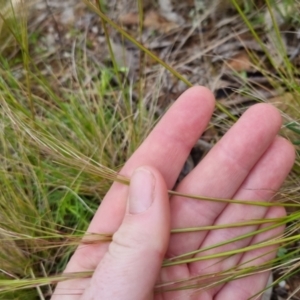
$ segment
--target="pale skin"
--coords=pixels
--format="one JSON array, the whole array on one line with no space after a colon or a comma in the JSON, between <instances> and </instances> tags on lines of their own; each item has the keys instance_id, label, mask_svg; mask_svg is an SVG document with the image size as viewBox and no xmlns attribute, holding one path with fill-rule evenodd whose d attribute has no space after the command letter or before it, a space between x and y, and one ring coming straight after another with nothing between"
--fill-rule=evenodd
<instances>
[{"instance_id":1,"label":"pale skin","mask_svg":"<svg viewBox=\"0 0 300 300\"><path fill-rule=\"evenodd\" d=\"M165 268L161 268L163 259L206 247L258 229L260 226L252 226L183 234L170 235L170 228L178 228L226 224L254 219L283 217L286 213L282 207L265 208L261 207L200 201L174 196L169 199L167 189L172 189L190 151L207 126L214 108L214 98L210 91L203 87L193 87L179 97L148 137L127 162L120 173L132 179L130 187L115 182L104 199L90 224L88 232L99 233L115 232L112 243L81 246L77 249L64 272L80 272L94 270L93 278L73 280L59 283L51 300L105 299L140 300L146 299L165 300L177 299L214 300L245 300L264 288L269 276L268 272L262 273L221 285L205 291L195 293L189 290L154 295L153 288L157 282L175 281L181 279L228 269L240 263L247 262L263 253L270 253L250 263L259 264L275 256L276 246L233 256L225 260L204 261ZM295 157L293 145L277 135L281 125L280 113L273 106L266 104L258 104L249 109L184 180L175 189L180 192L205 196L233 199L269 201L282 184L293 164ZM252 238L244 239L221 248L209 250L205 254L238 249L281 234L284 228L280 227Z\"/></svg>"}]
</instances>

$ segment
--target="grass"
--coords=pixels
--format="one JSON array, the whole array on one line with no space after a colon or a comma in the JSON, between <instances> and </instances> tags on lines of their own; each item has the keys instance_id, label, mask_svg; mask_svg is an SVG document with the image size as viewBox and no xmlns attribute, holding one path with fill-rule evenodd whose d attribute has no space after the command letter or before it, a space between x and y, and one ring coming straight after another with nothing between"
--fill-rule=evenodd
<instances>
[{"instance_id":1,"label":"grass","mask_svg":"<svg viewBox=\"0 0 300 300\"><path fill-rule=\"evenodd\" d=\"M85 235L85 231L95 211L113 180L128 184L128 178L117 177L116 173L149 133L165 109L161 109L158 102L162 85L161 80L166 70L190 87L193 83L152 52L107 17L98 6L88 1L83 1L101 18L106 37L106 44L110 44L108 24L132 42L154 61L161 65L160 74L154 82L156 91L143 92L142 86L148 78L143 74L141 82L134 83L128 79L128 70L118 65L111 47L110 54L112 65L96 60L89 50L88 36L68 49L68 58L62 58L58 55L47 56L47 50L40 47L37 31L28 30L25 15L20 18L12 17L3 22L2 38L4 42L0 54L0 101L1 105L0 130L0 239L0 299L46 299L51 294L53 282L68 279L61 275L71 254L79 243L109 242L111 235ZM268 45L257 32L256 23L261 19L263 12L251 13L256 8L249 5L242 6L233 0L233 5L261 48L264 59L255 52L249 52L253 65L268 80L268 89L274 91L282 90L283 97L287 92L293 96L285 109L281 107L284 101L279 101L279 107L284 110L285 124L281 133L298 146L300 138L299 109L299 100L300 87L298 78L299 72L290 60L285 48L275 14L278 8L267 0L265 4L274 28L269 34L277 46L275 55L270 55ZM298 153L294 169L281 195L284 200L275 204L291 207L291 211L287 217L274 220L253 220L251 224L268 222L264 231L288 223L285 235L276 240L267 241L239 250L242 252L260 248L267 245L281 244L281 255L261 266L253 268L238 266L221 274L215 274L201 286L194 279L156 287L158 291L188 288L202 288L208 285L212 286L264 270L277 268L283 271L275 283L297 273L292 264L299 263L299 250L292 247L299 241L299 213L298 189L300 162ZM232 125L238 116L231 107L219 103L212 126ZM258 85L236 71L234 76L242 85L236 93L247 96L254 101L263 101L257 96ZM189 253L164 262L165 266L191 261L190 256L195 253ZM257 231L226 242L228 243L257 234ZM300 21L285 12L284 18L293 18L294 25ZM209 229L205 228L186 228L186 232ZM220 258L238 253L234 251L223 253ZM183 195L201 200L206 198L196 195ZM205 199L209 201L229 201L225 199ZM139 1L140 20L143 19L141 5ZM141 57L141 64L145 70L146 61ZM89 276L92 274L73 274L72 276ZM217 256L205 256L200 259L210 259ZM234 226L245 226L250 224L237 224ZM141 24L138 31L142 34ZM259 202L251 205L263 204Z\"/></svg>"},{"instance_id":2,"label":"grass","mask_svg":"<svg viewBox=\"0 0 300 300\"><path fill-rule=\"evenodd\" d=\"M64 71L64 66L60 64L61 71L73 73L64 78L50 72L43 76L46 66L30 54L28 49L35 46L30 39L26 45L27 32L23 30L19 37L19 48L14 57L8 57L4 50L0 58L0 73L1 129L1 155L0 180L2 188L0 192L1 249L0 253L1 269L0 276L1 280L10 279L44 277L62 272L70 255L80 240L111 181L102 179L93 161L115 170L119 169L135 150L151 129L157 120L155 94L147 99L133 99L132 92L133 86L127 83L125 78L122 82L117 82L114 70L109 67L102 68L93 66L94 62L87 56L86 48L77 47L68 63L71 67ZM5 293L0 298L7 299L7 297L33 299L44 292L37 289L15 292L10 297ZM9 286L1 281L0 294L9 290ZM52 292L49 285L45 290L45 294Z\"/></svg>"}]
</instances>

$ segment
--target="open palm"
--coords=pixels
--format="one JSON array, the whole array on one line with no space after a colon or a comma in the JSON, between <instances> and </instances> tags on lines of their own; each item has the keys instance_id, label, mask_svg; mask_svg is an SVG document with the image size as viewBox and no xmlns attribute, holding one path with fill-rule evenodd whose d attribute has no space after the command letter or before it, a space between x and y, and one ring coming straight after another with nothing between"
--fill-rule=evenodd
<instances>
[{"instance_id":1,"label":"open palm","mask_svg":"<svg viewBox=\"0 0 300 300\"><path fill-rule=\"evenodd\" d=\"M246 300L266 286L269 274L266 272L236 280L210 289L196 292L190 290L153 294L154 285L159 282L169 282L227 270L240 263L247 262L265 252L270 252L251 264L259 264L273 257L272 247L235 255L225 259L206 260L175 266L161 268L162 260L219 243L258 229L258 226L247 226L208 231L169 235L170 228L179 228L226 224L255 219L282 217L286 211L280 207L261 207L193 200L177 196L168 199L167 189L172 189L185 162L194 144L206 128L214 108L214 99L210 91L202 87L194 87L185 92L174 104L139 148L128 161L120 173L131 178L137 168L142 166L142 172L150 174L154 178L155 186L152 206L143 213L128 213L128 187L114 182L90 224L88 232L97 233L114 233L113 242L105 244L80 246L71 259L65 272L79 272L95 270L92 278L66 281L58 285L52 299L74 300L79 299L157 299ZM175 189L179 192L219 198L268 201L283 182L294 162L294 149L286 140L277 136L281 123L281 116L275 108L267 104L259 104L250 108L184 180ZM252 238L245 239L203 252L200 255L238 249L278 235L284 228L277 228ZM142 179L139 186L143 186Z\"/></svg>"}]
</instances>

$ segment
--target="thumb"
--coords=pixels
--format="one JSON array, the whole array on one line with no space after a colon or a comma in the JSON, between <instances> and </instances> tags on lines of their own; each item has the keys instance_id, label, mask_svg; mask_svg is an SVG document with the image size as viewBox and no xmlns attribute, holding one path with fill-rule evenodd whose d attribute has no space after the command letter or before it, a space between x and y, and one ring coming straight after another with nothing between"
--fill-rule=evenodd
<instances>
[{"instance_id":1,"label":"thumb","mask_svg":"<svg viewBox=\"0 0 300 300\"><path fill-rule=\"evenodd\" d=\"M165 183L159 172L152 168L148 167L140 167L132 174L129 190L127 209L122 223L117 232L113 235L113 239L109 247L108 251L104 256L93 275L89 286L83 295L81 299L123 299L138 300L151 299L153 296L153 288L157 279L169 240L170 230L170 212L168 195Z\"/></svg>"}]
</instances>

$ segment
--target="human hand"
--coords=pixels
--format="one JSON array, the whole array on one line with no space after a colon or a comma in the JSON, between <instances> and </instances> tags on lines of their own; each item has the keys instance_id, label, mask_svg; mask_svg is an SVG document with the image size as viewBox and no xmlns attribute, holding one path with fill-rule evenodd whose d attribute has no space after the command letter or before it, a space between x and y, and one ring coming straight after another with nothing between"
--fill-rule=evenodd
<instances>
[{"instance_id":1,"label":"human hand","mask_svg":"<svg viewBox=\"0 0 300 300\"><path fill-rule=\"evenodd\" d=\"M262 207L201 201L175 196L169 200L167 189L172 189L192 147L206 128L214 108L214 96L204 87L194 87L185 92L174 104L143 143L126 163L120 174L131 178L130 188L119 183L114 183L102 202L89 227L88 233L115 233L111 243L79 246L64 272L81 272L95 270L92 278L71 280L58 284L52 299L72 300L83 299L127 299L134 300L149 299L164 300L175 299L218 300L247 299L265 287L269 276L268 272L260 273L195 293L189 290L153 295L154 283L174 281L194 276L223 271L260 255L262 249L232 256L224 260L212 260L161 268L163 259L175 256L222 242L255 230L260 226L252 226L170 235L170 228L179 228L226 224L255 219L285 217L285 210L281 207ZM286 140L277 136L281 123L281 116L275 108L267 104L259 104L250 108L195 168L177 187L176 191L188 194L234 199L269 201L289 173L294 161L294 149ZM280 227L261 234L253 238L244 239L204 252L208 254L238 249L278 235L284 230ZM251 263L259 264L274 257L274 251ZM276 246L266 248L263 252L274 250Z\"/></svg>"}]
</instances>

